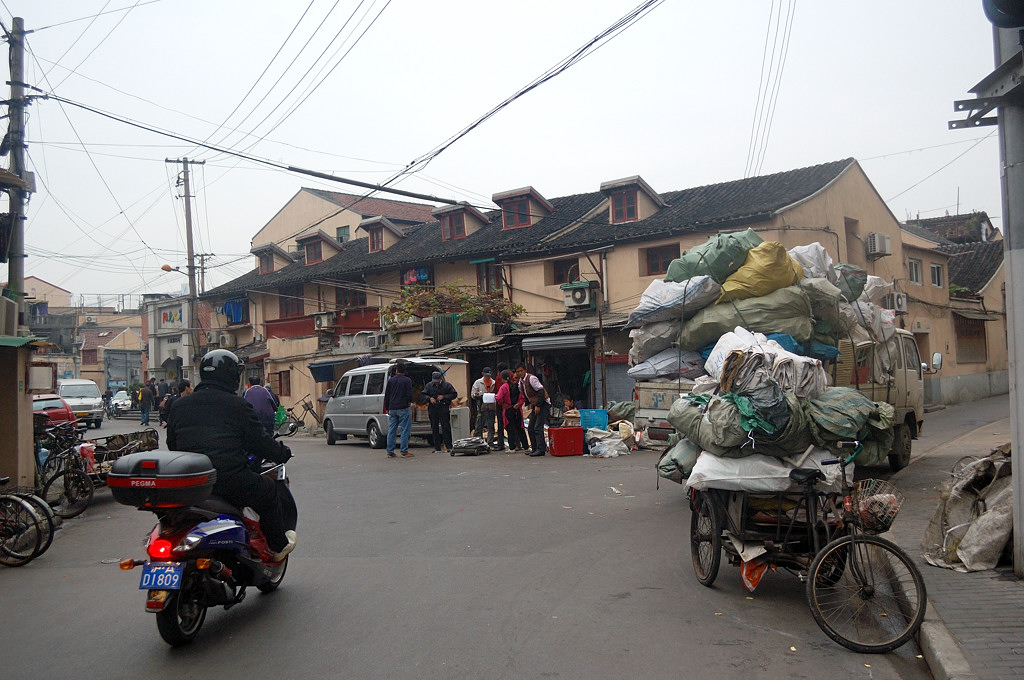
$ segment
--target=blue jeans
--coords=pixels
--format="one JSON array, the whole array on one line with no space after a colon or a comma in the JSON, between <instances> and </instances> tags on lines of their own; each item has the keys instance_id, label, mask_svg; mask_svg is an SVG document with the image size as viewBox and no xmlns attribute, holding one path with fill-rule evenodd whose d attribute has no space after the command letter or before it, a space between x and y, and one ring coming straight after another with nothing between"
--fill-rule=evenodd
<instances>
[{"instance_id":1,"label":"blue jeans","mask_svg":"<svg viewBox=\"0 0 1024 680\"><path fill-rule=\"evenodd\" d=\"M401 427L400 451L403 453L408 452L411 429L411 408L407 407L403 409L389 409L389 422L386 449L388 453L394 453L398 428Z\"/></svg>"},{"instance_id":2,"label":"blue jeans","mask_svg":"<svg viewBox=\"0 0 1024 680\"><path fill-rule=\"evenodd\" d=\"M149 424L150 420L150 415L151 407L148 405L142 405L141 408L141 416L140 418L141 424Z\"/></svg>"}]
</instances>

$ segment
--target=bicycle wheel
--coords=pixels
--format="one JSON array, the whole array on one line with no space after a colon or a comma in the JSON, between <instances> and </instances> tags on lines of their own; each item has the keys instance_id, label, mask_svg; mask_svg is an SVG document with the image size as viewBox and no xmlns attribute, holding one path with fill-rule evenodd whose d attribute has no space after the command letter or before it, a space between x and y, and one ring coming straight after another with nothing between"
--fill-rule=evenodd
<instances>
[{"instance_id":1,"label":"bicycle wheel","mask_svg":"<svg viewBox=\"0 0 1024 680\"><path fill-rule=\"evenodd\" d=\"M924 619L927 597L922 575L906 553L893 543L873 535L847 535L834 540L818 553L809 568L806 592L811 613L819 627L835 642L857 653L886 653L904 644L918 631Z\"/></svg>"},{"instance_id":2,"label":"bicycle wheel","mask_svg":"<svg viewBox=\"0 0 1024 680\"><path fill-rule=\"evenodd\" d=\"M56 516L52 509L46 503L42 498L32 493L19 491L14 494L31 505L39 519L41 535L40 545L36 552L36 557L45 553L52 543L54 534L57 526Z\"/></svg>"},{"instance_id":3,"label":"bicycle wheel","mask_svg":"<svg viewBox=\"0 0 1024 680\"><path fill-rule=\"evenodd\" d=\"M68 469L47 481L43 489L42 497L58 516L67 519L74 517L83 512L90 502L94 493L94 487L91 479L88 474L81 470L75 469Z\"/></svg>"},{"instance_id":4,"label":"bicycle wheel","mask_svg":"<svg viewBox=\"0 0 1024 680\"><path fill-rule=\"evenodd\" d=\"M722 548L722 516L713 497L706 492L696 491L691 512L690 538L693 567L699 582L704 585L710 587L717 577L720 567Z\"/></svg>"},{"instance_id":5,"label":"bicycle wheel","mask_svg":"<svg viewBox=\"0 0 1024 680\"><path fill-rule=\"evenodd\" d=\"M28 503L13 495L2 495L0 499L0 564L12 567L24 566L35 557L41 541L41 532L39 526L39 518Z\"/></svg>"}]
</instances>

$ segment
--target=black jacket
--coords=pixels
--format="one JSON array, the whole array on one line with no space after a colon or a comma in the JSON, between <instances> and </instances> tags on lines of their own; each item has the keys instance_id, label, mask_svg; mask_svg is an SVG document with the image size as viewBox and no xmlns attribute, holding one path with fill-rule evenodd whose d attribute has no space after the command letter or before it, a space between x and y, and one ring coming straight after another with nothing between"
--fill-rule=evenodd
<instances>
[{"instance_id":1,"label":"black jacket","mask_svg":"<svg viewBox=\"0 0 1024 680\"><path fill-rule=\"evenodd\" d=\"M437 403L433 404L429 404L429 408L435 408L442 407L446 408L450 407L451 403L458 395L456 390L452 384L444 380L438 383L431 381L427 382L421 393L421 398L429 400L430 396L437 398Z\"/></svg>"},{"instance_id":2,"label":"black jacket","mask_svg":"<svg viewBox=\"0 0 1024 680\"><path fill-rule=\"evenodd\" d=\"M213 383L200 383L193 392L175 400L169 411L167 422L167 444L169 450L201 453L208 456L218 473L218 480L213 493L219 493L218 488L229 487L233 476L248 472L248 455L276 462L286 462L291 455L287 447L273 439L262 426L252 406L237 394Z\"/></svg>"}]
</instances>

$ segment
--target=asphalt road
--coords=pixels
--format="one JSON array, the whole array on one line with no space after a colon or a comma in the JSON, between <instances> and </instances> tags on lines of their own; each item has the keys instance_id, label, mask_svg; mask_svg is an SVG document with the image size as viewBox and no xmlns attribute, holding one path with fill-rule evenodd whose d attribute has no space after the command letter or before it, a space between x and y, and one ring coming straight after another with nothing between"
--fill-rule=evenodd
<instances>
[{"instance_id":1,"label":"asphalt road","mask_svg":"<svg viewBox=\"0 0 1024 680\"><path fill-rule=\"evenodd\" d=\"M701 586L693 575L687 538L690 515L680 486L664 480L656 489L656 451L647 451L612 459L529 457L519 454L490 454L476 458L451 457L414 446L415 459L391 459L355 439L329 448L322 437L290 439L295 456L288 469L300 510L298 546L281 590L267 596L254 591L232 611L213 610L193 645L173 651L160 638L138 587L139 573L118 570L119 557L144 557L142 541L154 522L151 514L115 503L103 488L84 515L66 523L47 554L21 569L0 569L0 611L14 613L0 638L0 677L149 678L191 677L364 678L722 678L930 678L913 642L889 655L859 656L831 642L816 626L808 610L802 584L789 572L769 573L753 595L742 587L738 569L725 564L713 589ZM956 433L955 420L985 417L983 410L962 407L943 411L943 428ZM110 420L91 438L133 429L137 424Z\"/></svg>"}]
</instances>

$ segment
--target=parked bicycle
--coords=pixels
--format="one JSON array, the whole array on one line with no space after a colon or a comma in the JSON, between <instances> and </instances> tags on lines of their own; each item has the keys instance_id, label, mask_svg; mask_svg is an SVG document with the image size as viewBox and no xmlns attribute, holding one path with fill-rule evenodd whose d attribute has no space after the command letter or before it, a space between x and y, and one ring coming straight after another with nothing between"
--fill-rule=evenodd
<instances>
[{"instance_id":1,"label":"parked bicycle","mask_svg":"<svg viewBox=\"0 0 1024 680\"><path fill-rule=\"evenodd\" d=\"M892 485L882 480L867 479L853 485L848 481L846 468L861 450L860 442L840 442L838 447L855 449L848 458L827 459L821 464L840 465L842 485L840 493L818 491L816 484L825 477L820 468L792 469L789 479L802 487L802 492L766 493L716 489L690 490L691 522L691 556L698 581L710 588L717 576L723 549L733 564L744 566L744 576L768 566L785 568L806 583L806 596L814 621L834 642L859 653L886 653L902 645L917 633L923 621L927 598L923 576L902 548L877 535L889 530L903 502L903 495ZM750 560L750 551L763 549L762 555ZM741 545L748 560L744 562L736 545Z\"/></svg>"},{"instance_id":2,"label":"parked bicycle","mask_svg":"<svg viewBox=\"0 0 1024 680\"><path fill-rule=\"evenodd\" d=\"M299 403L285 409L288 417L285 422L293 422L297 424L304 425L307 414L311 416L314 422L318 425L322 425L322 421L313 404L309 399L310 395L308 394L301 399Z\"/></svg>"},{"instance_id":3,"label":"parked bicycle","mask_svg":"<svg viewBox=\"0 0 1024 680\"><path fill-rule=\"evenodd\" d=\"M43 526L39 516L31 503L13 494L0 494L0 564L13 567L23 566L43 552ZM0 481L0 487L10 482L10 477L2 477Z\"/></svg>"}]
</instances>

